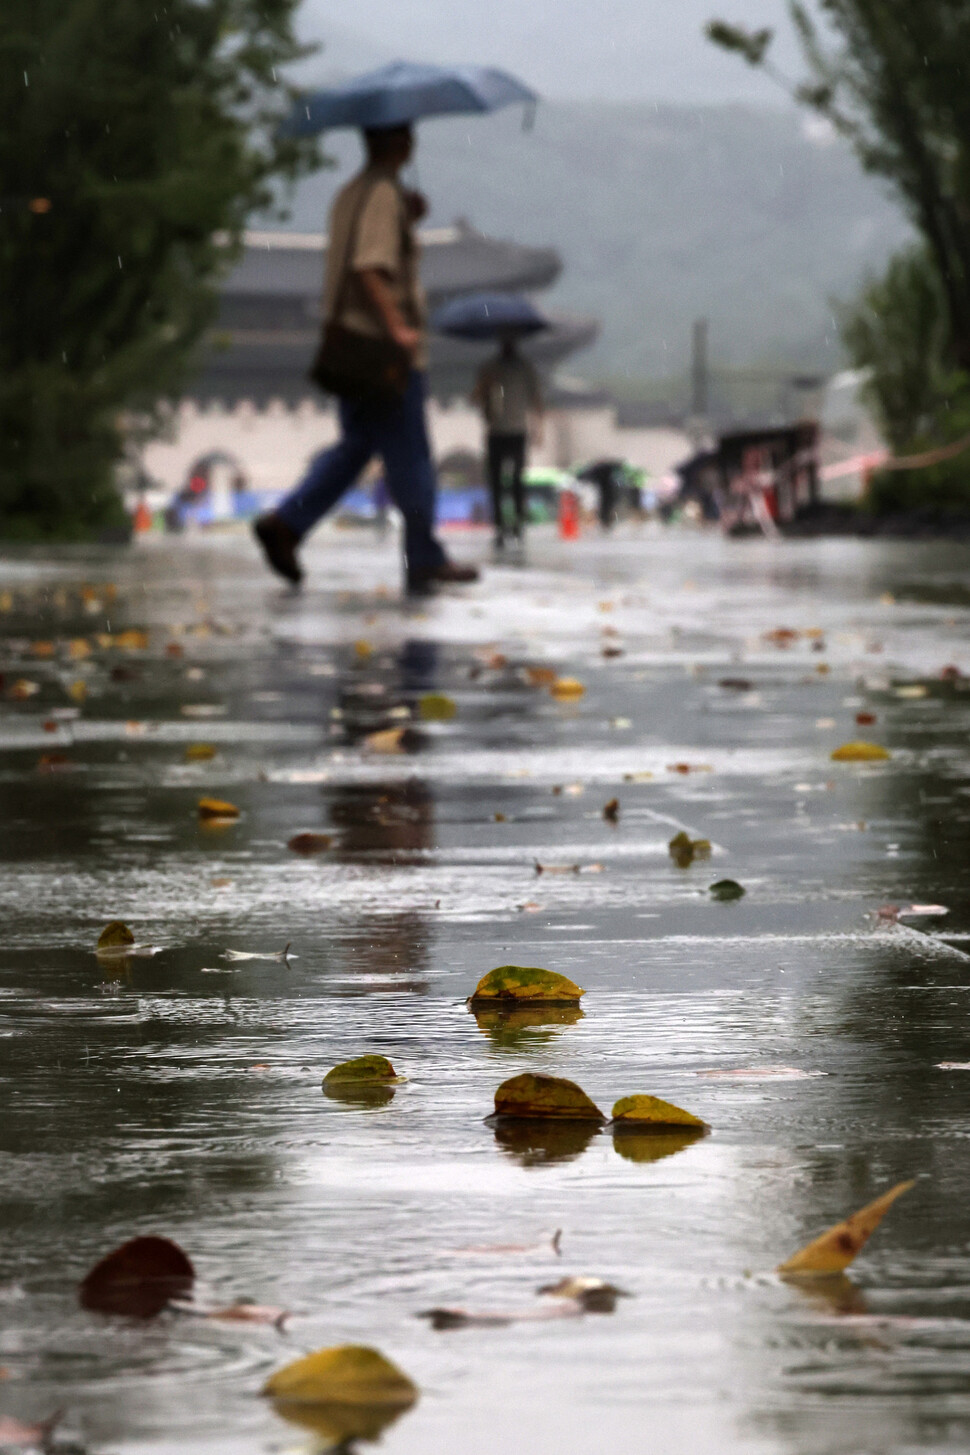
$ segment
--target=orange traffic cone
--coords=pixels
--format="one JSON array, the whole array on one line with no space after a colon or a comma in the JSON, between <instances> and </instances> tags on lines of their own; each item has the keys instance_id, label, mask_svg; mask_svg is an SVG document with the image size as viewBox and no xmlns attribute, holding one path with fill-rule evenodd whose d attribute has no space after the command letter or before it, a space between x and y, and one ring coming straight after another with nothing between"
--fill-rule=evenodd
<instances>
[{"instance_id":1,"label":"orange traffic cone","mask_svg":"<svg viewBox=\"0 0 970 1455\"><path fill-rule=\"evenodd\" d=\"M580 533L578 500L574 492L570 490L562 490L559 495L558 518L558 534L561 539L577 539Z\"/></svg>"}]
</instances>

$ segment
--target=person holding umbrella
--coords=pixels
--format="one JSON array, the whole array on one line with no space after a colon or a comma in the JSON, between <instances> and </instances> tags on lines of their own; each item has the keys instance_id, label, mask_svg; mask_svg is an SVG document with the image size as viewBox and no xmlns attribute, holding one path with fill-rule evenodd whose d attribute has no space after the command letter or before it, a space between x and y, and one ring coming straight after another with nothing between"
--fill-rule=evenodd
<instances>
[{"instance_id":1,"label":"person holding umbrella","mask_svg":"<svg viewBox=\"0 0 970 1455\"><path fill-rule=\"evenodd\" d=\"M402 187L399 175L415 149L412 122L421 116L491 110L518 101L534 105L535 94L502 72L475 67L441 68L398 63L300 101L284 129L297 136L341 125L361 128L367 155L364 169L340 191L331 209L323 339L310 376L339 398L341 437L337 444L315 457L302 481L277 507L254 522L255 535L271 568L296 585L303 579L297 548L309 530L337 503L375 454L383 459L387 489L404 518L406 583L409 593L428 594L440 583L475 581L477 569L449 561L435 534L436 482L425 417L425 306L418 276L418 250L414 227L427 208L423 197Z\"/></svg>"}]
</instances>

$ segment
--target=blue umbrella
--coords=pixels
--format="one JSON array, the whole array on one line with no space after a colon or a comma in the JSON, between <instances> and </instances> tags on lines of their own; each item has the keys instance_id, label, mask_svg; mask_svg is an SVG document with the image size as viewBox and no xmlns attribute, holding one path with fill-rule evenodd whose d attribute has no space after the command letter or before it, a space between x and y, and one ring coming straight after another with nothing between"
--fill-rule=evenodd
<instances>
[{"instance_id":1,"label":"blue umbrella","mask_svg":"<svg viewBox=\"0 0 970 1455\"><path fill-rule=\"evenodd\" d=\"M479 291L456 298L438 308L431 318L431 327L437 332L454 337L473 340L492 339L506 333L531 334L551 327L550 322L527 298L518 293Z\"/></svg>"},{"instance_id":2,"label":"blue umbrella","mask_svg":"<svg viewBox=\"0 0 970 1455\"><path fill-rule=\"evenodd\" d=\"M335 87L306 94L295 104L293 112L283 125L284 134L294 137L312 135L328 129L346 127L369 128L392 127L430 116L489 112L520 102L533 109L539 96L508 73L497 69L473 66L444 67L403 62L396 62Z\"/></svg>"}]
</instances>

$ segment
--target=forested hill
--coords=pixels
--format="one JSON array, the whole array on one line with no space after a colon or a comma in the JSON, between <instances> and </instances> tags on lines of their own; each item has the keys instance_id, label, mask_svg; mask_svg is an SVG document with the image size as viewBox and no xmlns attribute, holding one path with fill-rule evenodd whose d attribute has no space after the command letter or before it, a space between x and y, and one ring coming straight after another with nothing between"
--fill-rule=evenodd
<instances>
[{"instance_id":1,"label":"forested hill","mask_svg":"<svg viewBox=\"0 0 970 1455\"><path fill-rule=\"evenodd\" d=\"M798 111L737 105L696 106L548 102L541 105L534 130L526 134L513 114L431 121L421 127L417 177L433 201L433 223L464 216L486 232L559 246L565 273L553 296L560 307L596 314L604 326L598 346L575 360L575 371L591 376L663 377L683 371L692 318L709 316L713 354L718 363L747 364L769 360L804 368L836 365L840 354L828 300L850 294L859 280L908 235L905 220L877 183L863 175L851 153ZM358 156L357 140L334 133L330 149L340 164L300 186L290 227L320 229L330 195Z\"/></svg>"}]
</instances>

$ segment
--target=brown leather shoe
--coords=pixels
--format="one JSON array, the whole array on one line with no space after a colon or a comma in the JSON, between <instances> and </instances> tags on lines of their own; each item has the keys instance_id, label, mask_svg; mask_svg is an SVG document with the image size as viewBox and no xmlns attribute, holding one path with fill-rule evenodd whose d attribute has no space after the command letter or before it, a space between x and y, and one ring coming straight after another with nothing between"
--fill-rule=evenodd
<instances>
[{"instance_id":1,"label":"brown leather shoe","mask_svg":"<svg viewBox=\"0 0 970 1455\"><path fill-rule=\"evenodd\" d=\"M432 567L416 567L408 571L407 588L409 594L421 595L431 594L436 586L443 584L468 584L478 581L480 574L476 567L457 563L446 559L439 565Z\"/></svg>"},{"instance_id":2,"label":"brown leather shoe","mask_svg":"<svg viewBox=\"0 0 970 1455\"><path fill-rule=\"evenodd\" d=\"M278 574L297 586L302 582L303 572L295 553L300 540L276 513L268 513L258 518L253 525L253 532L263 551L269 565Z\"/></svg>"}]
</instances>

